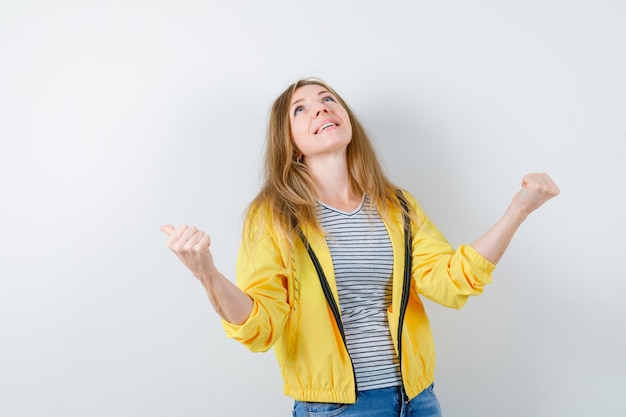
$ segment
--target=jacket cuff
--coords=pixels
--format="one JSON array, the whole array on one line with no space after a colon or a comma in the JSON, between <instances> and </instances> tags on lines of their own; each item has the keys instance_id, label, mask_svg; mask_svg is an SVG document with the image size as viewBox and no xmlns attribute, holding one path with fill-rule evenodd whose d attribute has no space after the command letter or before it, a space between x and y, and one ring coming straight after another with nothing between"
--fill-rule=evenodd
<instances>
[{"instance_id":1,"label":"jacket cuff","mask_svg":"<svg viewBox=\"0 0 626 417\"><path fill-rule=\"evenodd\" d=\"M460 245L459 250L465 259L467 259L471 264L477 281L483 284L488 284L492 282L491 274L496 266L485 258L470 245Z\"/></svg>"},{"instance_id":2,"label":"jacket cuff","mask_svg":"<svg viewBox=\"0 0 626 417\"><path fill-rule=\"evenodd\" d=\"M259 307L257 302L253 302L252 310L245 322L239 325L234 324L224 319L221 320L222 324L227 336L234 339L243 341L256 332L251 328L254 326L254 322L259 313Z\"/></svg>"}]
</instances>

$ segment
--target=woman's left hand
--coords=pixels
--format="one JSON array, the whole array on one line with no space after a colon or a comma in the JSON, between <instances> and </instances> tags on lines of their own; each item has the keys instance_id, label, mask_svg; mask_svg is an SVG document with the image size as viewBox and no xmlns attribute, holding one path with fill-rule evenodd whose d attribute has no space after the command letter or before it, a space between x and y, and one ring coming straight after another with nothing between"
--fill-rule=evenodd
<instances>
[{"instance_id":1,"label":"woman's left hand","mask_svg":"<svg viewBox=\"0 0 626 417\"><path fill-rule=\"evenodd\" d=\"M551 178L546 173L532 173L524 176L521 185L522 188L516 193L511 204L501 218L485 233L471 244L476 250L491 263L496 264L500 260L516 231L527 216L547 201L559 194L560 190Z\"/></svg>"},{"instance_id":2,"label":"woman's left hand","mask_svg":"<svg viewBox=\"0 0 626 417\"><path fill-rule=\"evenodd\" d=\"M551 178L545 173L532 173L524 176L521 183L522 189L513 197L512 206L516 207L525 217L534 211L547 201L552 198L558 195L560 191L559 188Z\"/></svg>"}]
</instances>

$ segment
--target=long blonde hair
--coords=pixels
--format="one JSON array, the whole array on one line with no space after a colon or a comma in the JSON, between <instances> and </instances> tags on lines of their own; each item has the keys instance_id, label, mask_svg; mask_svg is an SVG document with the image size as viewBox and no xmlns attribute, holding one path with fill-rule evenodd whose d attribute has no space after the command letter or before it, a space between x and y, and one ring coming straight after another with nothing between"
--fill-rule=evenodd
<instances>
[{"instance_id":1,"label":"long blonde hair","mask_svg":"<svg viewBox=\"0 0 626 417\"><path fill-rule=\"evenodd\" d=\"M268 124L264 171L265 181L261 190L249 207L249 216L261 207L268 207L270 215L274 218L273 227L287 238L292 244L297 236L297 225L311 225L319 230L320 226L316 215L317 203L316 187L308 168L296 157L299 153L292 136L289 109L293 95L298 88L308 85L318 85L325 88L336 97L339 102L346 110L352 126L352 137L347 149L347 163L352 192L356 195L367 194L382 217L386 216L387 210L390 206L402 209L397 197L397 187L389 181L384 173L372 144L364 128L347 104L332 88L319 79L307 78L291 84L275 101L272 105Z\"/></svg>"}]
</instances>

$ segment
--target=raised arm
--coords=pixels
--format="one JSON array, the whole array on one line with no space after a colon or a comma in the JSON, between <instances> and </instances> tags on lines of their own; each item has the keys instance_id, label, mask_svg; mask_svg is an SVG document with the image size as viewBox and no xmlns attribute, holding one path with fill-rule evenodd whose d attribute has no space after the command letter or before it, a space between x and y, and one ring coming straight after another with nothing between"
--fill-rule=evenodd
<instances>
[{"instance_id":1,"label":"raised arm","mask_svg":"<svg viewBox=\"0 0 626 417\"><path fill-rule=\"evenodd\" d=\"M167 244L168 248L174 252L183 263L201 283L204 287L211 303L218 314L227 321L236 325L244 323L252 311L253 302L251 298L219 272L214 264L210 248L211 241L209 235L193 226L182 225L176 228L170 225L164 225L159 229L169 237Z\"/></svg>"},{"instance_id":2,"label":"raised arm","mask_svg":"<svg viewBox=\"0 0 626 417\"><path fill-rule=\"evenodd\" d=\"M559 188L547 174L543 173L534 173L524 176L521 185L522 189L517 192L509 206L502 217L484 234L471 244L474 249L493 264L496 264L501 258L518 228L528 215L541 206L545 202L559 194Z\"/></svg>"}]
</instances>

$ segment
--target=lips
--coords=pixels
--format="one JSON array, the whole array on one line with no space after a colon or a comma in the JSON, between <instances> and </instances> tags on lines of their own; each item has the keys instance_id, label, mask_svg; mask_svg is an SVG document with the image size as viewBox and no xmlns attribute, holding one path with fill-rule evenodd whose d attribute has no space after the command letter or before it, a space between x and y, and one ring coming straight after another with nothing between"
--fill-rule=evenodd
<instances>
[{"instance_id":1,"label":"lips","mask_svg":"<svg viewBox=\"0 0 626 417\"><path fill-rule=\"evenodd\" d=\"M326 129L330 127L340 126L339 125L339 123L338 123L333 120L324 120L317 128L314 132L314 134L316 134L320 133Z\"/></svg>"}]
</instances>

